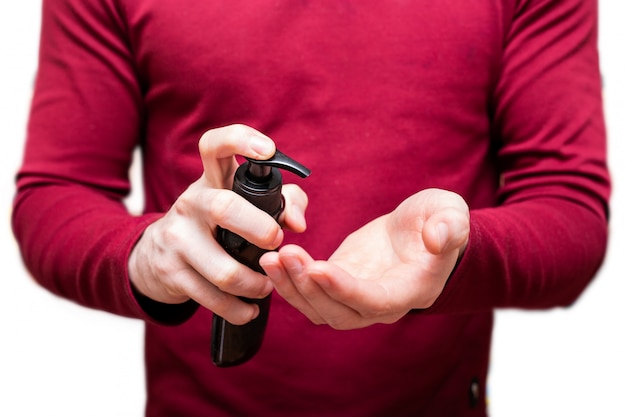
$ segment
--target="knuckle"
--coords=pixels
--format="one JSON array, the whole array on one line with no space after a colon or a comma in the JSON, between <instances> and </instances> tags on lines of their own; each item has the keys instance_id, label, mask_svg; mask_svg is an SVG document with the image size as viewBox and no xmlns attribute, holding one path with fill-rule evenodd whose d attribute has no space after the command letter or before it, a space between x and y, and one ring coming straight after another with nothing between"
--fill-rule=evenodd
<instances>
[{"instance_id":1,"label":"knuckle","mask_svg":"<svg viewBox=\"0 0 626 417\"><path fill-rule=\"evenodd\" d=\"M207 203L207 210L211 218L216 224L221 225L228 219L238 214L240 210L240 208L233 196L232 192L228 190L217 190L216 192L212 193Z\"/></svg>"},{"instance_id":2,"label":"knuckle","mask_svg":"<svg viewBox=\"0 0 626 417\"><path fill-rule=\"evenodd\" d=\"M169 254L176 253L178 249L184 241L178 227L174 224L169 223L166 227L161 228L160 232L158 236L157 246L158 252L160 256L156 258L163 260Z\"/></svg>"},{"instance_id":3,"label":"knuckle","mask_svg":"<svg viewBox=\"0 0 626 417\"><path fill-rule=\"evenodd\" d=\"M385 317L379 320L378 322L382 324L393 324L395 323L402 318L405 314L401 314L403 315L394 315Z\"/></svg>"},{"instance_id":4,"label":"knuckle","mask_svg":"<svg viewBox=\"0 0 626 417\"><path fill-rule=\"evenodd\" d=\"M165 285L167 285L170 277L173 275L172 267L170 263L165 260L160 256L156 256L154 260L151 261L150 268L152 275L156 277Z\"/></svg>"},{"instance_id":5,"label":"knuckle","mask_svg":"<svg viewBox=\"0 0 626 417\"><path fill-rule=\"evenodd\" d=\"M235 325L243 325L252 320L254 312L253 307L243 304L243 301L234 298L223 293L219 293L212 301L211 310L223 317L231 323Z\"/></svg>"},{"instance_id":6,"label":"knuckle","mask_svg":"<svg viewBox=\"0 0 626 417\"><path fill-rule=\"evenodd\" d=\"M376 319L380 317L384 317L386 314L381 310L368 310L360 313L361 317L366 320L371 320Z\"/></svg>"},{"instance_id":7,"label":"knuckle","mask_svg":"<svg viewBox=\"0 0 626 417\"><path fill-rule=\"evenodd\" d=\"M377 303L373 304L369 308L359 312L362 320L367 323L381 323L390 324L395 322L404 315L399 312L395 305L387 301L383 300Z\"/></svg>"},{"instance_id":8,"label":"knuckle","mask_svg":"<svg viewBox=\"0 0 626 417\"><path fill-rule=\"evenodd\" d=\"M166 290L172 295L178 295L182 294L186 295L190 295L194 294L194 290L190 286L191 283L185 271L181 268L176 270L172 270L171 268L167 268L167 275L164 275L163 282Z\"/></svg>"},{"instance_id":9,"label":"knuckle","mask_svg":"<svg viewBox=\"0 0 626 417\"><path fill-rule=\"evenodd\" d=\"M297 189L298 198L300 198L304 207L308 206L309 201L308 196L304 190L299 186L295 185L296 191Z\"/></svg>"},{"instance_id":10,"label":"knuckle","mask_svg":"<svg viewBox=\"0 0 626 417\"><path fill-rule=\"evenodd\" d=\"M286 198L294 203L299 203L306 207L308 204L308 196L304 190L300 186L296 184L285 184L283 187L283 194Z\"/></svg>"},{"instance_id":11,"label":"knuckle","mask_svg":"<svg viewBox=\"0 0 626 417\"><path fill-rule=\"evenodd\" d=\"M314 324L318 326L328 324L326 321L319 317L316 316L309 319Z\"/></svg>"},{"instance_id":12,"label":"knuckle","mask_svg":"<svg viewBox=\"0 0 626 417\"><path fill-rule=\"evenodd\" d=\"M260 242L262 242L264 246L273 244L276 241L278 232L281 230L277 222L268 222L266 226L264 226L259 222L256 230L258 234Z\"/></svg>"},{"instance_id":13,"label":"knuckle","mask_svg":"<svg viewBox=\"0 0 626 417\"><path fill-rule=\"evenodd\" d=\"M158 277L167 277L177 270L179 263L178 254L182 239L176 228L172 227L168 221L162 219L157 222L149 226L144 233L144 237L149 240L149 247L147 250L146 260L152 274Z\"/></svg>"},{"instance_id":14,"label":"knuckle","mask_svg":"<svg viewBox=\"0 0 626 417\"><path fill-rule=\"evenodd\" d=\"M232 135L235 136L240 137L245 135L249 133L249 129L246 125L238 123L233 124L227 127Z\"/></svg>"},{"instance_id":15,"label":"knuckle","mask_svg":"<svg viewBox=\"0 0 626 417\"><path fill-rule=\"evenodd\" d=\"M208 130L201 136L198 142L198 148L201 155L209 154L213 151L213 147L215 132L214 130Z\"/></svg>"},{"instance_id":16,"label":"knuckle","mask_svg":"<svg viewBox=\"0 0 626 417\"><path fill-rule=\"evenodd\" d=\"M351 327L346 319L338 317L332 317L334 318L327 319L327 323L332 329L337 330L347 330L351 328Z\"/></svg>"},{"instance_id":17,"label":"knuckle","mask_svg":"<svg viewBox=\"0 0 626 417\"><path fill-rule=\"evenodd\" d=\"M186 217L190 216L194 209L195 205L195 201L189 195L189 193L184 193L179 196L176 202L172 207L175 213L180 216Z\"/></svg>"},{"instance_id":18,"label":"knuckle","mask_svg":"<svg viewBox=\"0 0 626 417\"><path fill-rule=\"evenodd\" d=\"M389 301L382 300L380 302L367 312L369 320L371 319L383 317L390 316L394 314L396 309Z\"/></svg>"},{"instance_id":19,"label":"knuckle","mask_svg":"<svg viewBox=\"0 0 626 417\"><path fill-rule=\"evenodd\" d=\"M335 321L332 320L327 322L328 326L335 330L343 330L341 326Z\"/></svg>"},{"instance_id":20,"label":"knuckle","mask_svg":"<svg viewBox=\"0 0 626 417\"><path fill-rule=\"evenodd\" d=\"M255 130L249 126L239 123L228 125L227 129L230 137L234 139L235 141L240 142L244 141L250 137L255 134Z\"/></svg>"},{"instance_id":21,"label":"knuckle","mask_svg":"<svg viewBox=\"0 0 626 417\"><path fill-rule=\"evenodd\" d=\"M230 298L224 293L218 291L211 295L210 304L210 309L215 312L221 315L226 315L232 308L231 306L232 302Z\"/></svg>"},{"instance_id":22,"label":"knuckle","mask_svg":"<svg viewBox=\"0 0 626 417\"><path fill-rule=\"evenodd\" d=\"M230 292L233 288L237 287L236 283L238 282L239 272L239 265L235 262L224 262L216 272L212 280L214 285L223 291Z\"/></svg>"}]
</instances>

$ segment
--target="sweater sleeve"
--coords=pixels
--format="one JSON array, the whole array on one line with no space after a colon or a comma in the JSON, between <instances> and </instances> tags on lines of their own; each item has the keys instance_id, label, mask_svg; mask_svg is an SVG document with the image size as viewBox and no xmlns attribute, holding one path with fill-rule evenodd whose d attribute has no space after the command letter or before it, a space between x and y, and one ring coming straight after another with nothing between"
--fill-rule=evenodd
<instances>
[{"instance_id":1,"label":"sweater sleeve","mask_svg":"<svg viewBox=\"0 0 626 417\"><path fill-rule=\"evenodd\" d=\"M153 319L141 306L146 305L134 296L127 273L127 260L132 248L146 227L160 217L159 213L131 216L122 201L129 191L128 172L134 150L140 143L142 112L142 93L134 69L131 48L126 40L124 21L113 1L89 2L70 0L57 1L45 0L43 4L39 65L27 132L24 160L17 177L17 193L15 197L12 224L25 264L38 282L54 293L87 306L130 317ZM186 305L172 307L167 322L182 322L192 311Z\"/></svg>"},{"instance_id":2,"label":"sweater sleeve","mask_svg":"<svg viewBox=\"0 0 626 417\"><path fill-rule=\"evenodd\" d=\"M498 206L494 208L471 210L470 242L463 258L450 278L444 291L430 311L436 312L469 312L501 307L528 308L547 308L572 304L594 276L602 262L606 248L608 205L610 186L606 163L605 137L597 47L597 5L595 0L520 0L505 35L500 76L493 95L494 138L501 177Z\"/></svg>"}]
</instances>

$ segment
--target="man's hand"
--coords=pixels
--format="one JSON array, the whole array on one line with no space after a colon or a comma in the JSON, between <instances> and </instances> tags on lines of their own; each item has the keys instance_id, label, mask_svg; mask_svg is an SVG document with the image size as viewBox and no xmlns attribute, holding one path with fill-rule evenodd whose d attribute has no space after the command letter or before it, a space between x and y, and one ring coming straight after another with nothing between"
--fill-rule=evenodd
<instances>
[{"instance_id":1,"label":"man's hand","mask_svg":"<svg viewBox=\"0 0 626 417\"><path fill-rule=\"evenodd\" d=\"M469 209L463 199L455 193L436 189L429 189L418 193L404 201L392 212L373 221L351 234L327 261L314 261L303 248L293 245L284 246L279 252L267 253L261 259L261 265L270 277L278 293L316 324L327 324L336 329L350 329L364 327L376 323L393 323L413 309L429 308L441 293L447 280L466 247L469 236Z\"/></svg>"},{"instance_id":2,"label":"man's hand","mask_svg":"<svg viewBox=\"0 0 626 417\"><path fill-rule=\"evenodd\" d=\"M133 250L129 259L129 271L131 282L140 293L156 301L173 304L185 302L190 298L234 324L244 324L258 315L258 306L241 301L236 297L261 298L272 292L272 283L265 275L255 272L236 261L224 251L215 238L218 226L236 233L255 245L267 249L275 249L281 244L284 235L280 226L273 218L230 190L234 173L238 167L234 154L257 159L268 159L275 153L275 146L272 140L253 129L242 125L234 125L205 132L199 143L199 149L204 169L203 175L186 190L163 217L148 227ZM281 224L294 231L301 232L306 228L304 213L307 203L307 197L301 189L294 185L286 185L282 188L285 199L285 209L280 219Z\"/></svg>"}]
</instances>

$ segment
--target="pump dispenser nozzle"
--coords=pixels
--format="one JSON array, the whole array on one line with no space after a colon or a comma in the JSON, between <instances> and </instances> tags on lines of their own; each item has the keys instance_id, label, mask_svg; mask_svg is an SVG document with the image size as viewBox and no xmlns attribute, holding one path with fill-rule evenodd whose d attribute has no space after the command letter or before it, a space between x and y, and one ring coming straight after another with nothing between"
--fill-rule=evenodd
<instances>
[{"instance_id":1,"label":"pump dispenser nozzle","mask_svg":"<svg viewBox=\"0 0 626 417\"><path fill-rule=\"evenodd\" d=\"M283 209L282 188L282 175L279 169L284 169L305 178L311 174L310 170L298 162L290 158L277 149L275 154L267 160L260 160L250 159L239 167L236 172L233 183L233 191L273 217L277 221ZM252 321L242 326L232 325L217 315L213 315L211 353L213 362L218 366L223 367L238 365L253 357L261 346L269 314L270 300L271 295L265 298L256 300L241 298L245 301L259 305L260 311L259 316ZM241 263L258 272L264 273L259 264L260 257L268 251L251 244L239 236L225 229L218 228L217 240L228 253Z\"/></svg>"},{"instance_id":2,"label":"pump dispenser nozzle","mask_svg":"<svg viewBox=\"0 0 626 417\"><path fill-rule=\"evenodd\" d=\"M271 167L287 170L303 178L305 178L309 176L311 172L308 168L284 154L277 149L274 155L270 158L266 160L258 160L247 158L249 165L246 172L249 173L250 177L256 180L265 179L271 174Z\"/></svg>"}]
</instances>

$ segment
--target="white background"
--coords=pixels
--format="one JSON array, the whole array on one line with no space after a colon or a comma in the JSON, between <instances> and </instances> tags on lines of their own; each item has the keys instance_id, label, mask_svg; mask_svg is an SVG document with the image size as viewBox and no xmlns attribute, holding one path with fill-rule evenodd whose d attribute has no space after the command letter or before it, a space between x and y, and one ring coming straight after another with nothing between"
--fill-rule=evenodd
<instances>
[{"instance_id":1,"label":"white background","mask_svg":"<svg viewBox=\"0 0 626 417\"><path fill-rule=\"evenodd\" d=\"M27 112L36 66L40 5L36 0L4 1L0 5L0 213L0 257L2 268L0 274L0 416L56 417L142 416L145 397L143 378L142 327L140 322L82 308L53 296L34 284L23 268L10 229L10 207L14 190L13 176L20 163ZM497 313L489 388L491 415L497 417L585 416L626 417L626 147L626 15L621 1L602 0L601 4L600 45L611 165L614 183L610 248L605 264L593 284L573 307L545 312L506 311ZM130 207L140 205L139 197L131 197Z\"/></svg>"}]
</instances>

